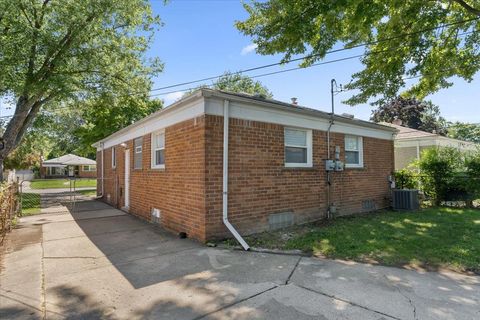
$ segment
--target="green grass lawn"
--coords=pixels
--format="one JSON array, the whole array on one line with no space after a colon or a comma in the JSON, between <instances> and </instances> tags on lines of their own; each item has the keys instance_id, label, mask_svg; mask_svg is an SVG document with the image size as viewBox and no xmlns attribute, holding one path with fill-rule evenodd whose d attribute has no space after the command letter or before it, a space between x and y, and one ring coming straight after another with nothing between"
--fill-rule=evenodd
<instances>
[{"instance_id":1,"label":"green grass lawn","mask_svg":"<svg viewBox=\"0 0 480 320\"><path fill-rule=\"evenodd\" d=\"M31 183L31 189L39 189L62 188L70 188L70 180L66 179L48 179L44 180L33 180ZM96 187L97 179L75 179L75 188L88 187Z\"/></svg>"},{"instance_id":2,"label":"green grass lawn","mask_svg":"<svg viewBox=\"0 0 480 320\"><path fill-rule=\"evenodd\" d=\"M84 196L95 196L97 195L97 191L96 189L94 190L77 190L76 193L78 193Z\"/></svg>"},{"instance_id":3,"label":"green grass lawn","mask_svg":"<svg viewBox=\"0 0 480 320\"><path fill-rule=\"evenodd\" d=\"M480 210L476 209L442 208L429 208L414 212L384 212L353 217L345 217L320 224L300 226L285 230L260 234L255 236L248 237L247 241L253 246L287 249L299 249L320 256L397 266L417 266L429 269L446 268L457 271L469 271L480 272Z\"/></svg>"},{"instance_id":4,"label":"green grass lawn","mask_svg":"<svg viewBox=\"0 0 480 320\"><path fill-rule=\"evenodd\" d=\"M22 210L21 215L24 216L32 215L40 213L40 196L39 194L31 193L23 193L22 196Z\"/></svg>"}]
</instances>

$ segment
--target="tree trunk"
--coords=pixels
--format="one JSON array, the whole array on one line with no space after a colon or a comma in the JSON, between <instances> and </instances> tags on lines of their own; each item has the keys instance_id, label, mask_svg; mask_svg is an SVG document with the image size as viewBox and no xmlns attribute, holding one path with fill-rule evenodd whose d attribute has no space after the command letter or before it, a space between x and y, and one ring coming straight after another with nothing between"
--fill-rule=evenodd
<instances>
[{"instance_id":1,"label":"tree trunk","mask_svg":"<svg viewBox=\"0 0 480 320\"><path fill-rule=\"evenodd\" d=\"M48 99L41 100L40 96L29 98L22 96L18 99L14 115L8 124L3 135L4 143L4 149L0 151L0 160L3 168L3 162L12 151L18 146L30 125L32 124L41 107ZM2 171L1 177L3 177L3 173Z\"/></svg>"},{"instance_id":2,"label":"tree trunk","mask_svg":"<svg viewBox=\"0 0 480 320\"><path fill-rule=\"evenodd\" d=\"M0 159L0 182L3 182L3 177L4 179L3 175L4 165L4 160L1 156Z\"/></svg>"}]
</instances>

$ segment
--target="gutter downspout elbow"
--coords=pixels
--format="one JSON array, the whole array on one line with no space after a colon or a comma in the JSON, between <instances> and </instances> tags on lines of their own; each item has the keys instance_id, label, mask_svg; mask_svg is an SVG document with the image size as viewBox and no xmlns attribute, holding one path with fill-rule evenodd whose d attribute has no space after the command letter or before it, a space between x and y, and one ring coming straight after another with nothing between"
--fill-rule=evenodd
<instances>
[{"instance_id":1,"label":"gutter downspout elbow","mask_svg":"<svg viewBox=\"0 0 480 320\"><path fill-rule=\"evenodd\" d=\"M228 220L228 173L229 175L228 166L228 159L229 137L229 101L224 99L224 110L223 114L224 118L224 124L223 147L223 191L222 195L223 213L223 222L230 232L247 252L250 248L246 242L234 227Z\"/></svg>"}]
</instances>

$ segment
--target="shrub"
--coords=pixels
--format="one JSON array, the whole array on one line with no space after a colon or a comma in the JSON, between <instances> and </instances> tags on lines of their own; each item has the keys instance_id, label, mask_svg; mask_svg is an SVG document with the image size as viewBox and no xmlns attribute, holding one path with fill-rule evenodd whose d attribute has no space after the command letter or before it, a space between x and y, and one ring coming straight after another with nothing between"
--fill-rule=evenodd
<instances>
[{"instance_id":1,"label":"shrub","mask_svg":"<svg viewBox=\"0 0 480 320\"><path fill-rule=\"evenodd\" d=\"M480 198L480 150L475 153L467 156L465 163L467 180L466 185L469 191L472 195L472 200Z\"/></svg>"},{"instance_id":2,"label":"shrub","mask_svg":"<svg viewBox=\"0 0 480 320\"><path fill-rule=\"evenodd\" d=\"M422 151L421 159L414 163L421 172L420 177L423 192L432 199L435 205L439 205L443 201L464 201L471 206L474 199L480 197L480 152L470 153L462 153L458 149L449 147L444 147L440 148L433 148Z\"/></svg>"},{"instance_id":3,"label":"shrub","mask_svg":"<svg viewBox=\"0 0 480 320\"><path fill-rule=\"evenodd\" d=\"M399 170L395 172L395 177L396 187L400 189L417 189L418 187L418 175L414 172L410 170L405 168L406 169Z\"/></svg>"},{"instance_id":4,"label":"shrub","mask_svg":"<svg viewBox=\"0 0 480 320\"><path fill-rule=\"evenodd\" d=\"M418 162L418 166L421 170L421 174L420 178L424 193L432 199L436 205L440 205L441 201L447 200L448 196L457 193L463 193L464 191L455 179L455 177L461 170L464 166L463 156L461 152L454 148L431 148L423 151L421 158Z\"/></svg>"}]
</instances>

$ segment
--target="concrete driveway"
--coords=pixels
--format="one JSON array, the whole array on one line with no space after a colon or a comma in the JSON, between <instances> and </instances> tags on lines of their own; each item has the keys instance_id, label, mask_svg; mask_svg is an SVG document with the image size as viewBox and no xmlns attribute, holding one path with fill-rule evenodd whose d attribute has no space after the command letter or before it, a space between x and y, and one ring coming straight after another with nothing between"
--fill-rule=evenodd
<instances>
[{"instance_id":1,"label":"concrete driveway","mask_svg":"<svg viewBox=\"0 0 480 320\"><path fill-rule=\"evenodd\" d=\"M22 218L20 228L10 233L0 278L0 319L272 319L480 319L480 278L452 273L423 273L393 268L293 256L225 250L207 247L190 240L181 240L155 226L143 222L99 202L90 201L77 204L74 214L67 211Z\"/></svg>"}]
</instances>

